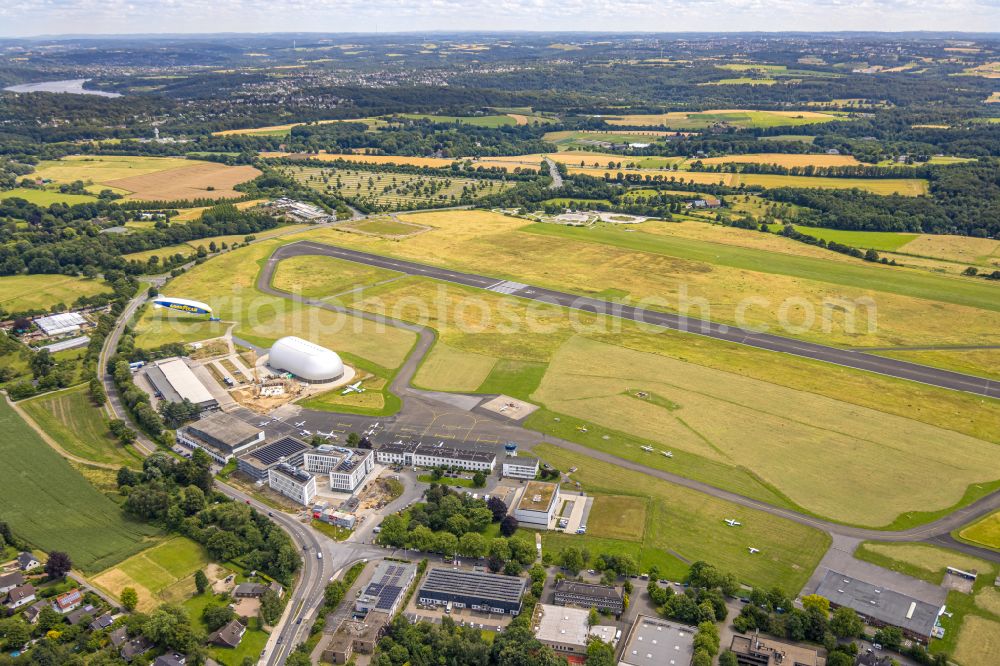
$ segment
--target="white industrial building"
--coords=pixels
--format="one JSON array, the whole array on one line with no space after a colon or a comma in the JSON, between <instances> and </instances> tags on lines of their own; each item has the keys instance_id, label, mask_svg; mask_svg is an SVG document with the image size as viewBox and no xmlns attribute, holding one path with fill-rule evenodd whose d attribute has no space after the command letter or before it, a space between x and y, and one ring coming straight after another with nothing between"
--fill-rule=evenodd
<instances>
[{"instance_id":1,"label":"white industrial building","mask_svg":"<svg viewBox=\"0 0 1000 666\"><path fill-rule=\"evenodd\" d=\"M186 399L202 410L218 408L218 402L182 358L175 357L156 362L146 367L146 377L152 385L160 398L169 402L181 402Z\"/></svg>"},{"instance_id":2,"label":"white industrial building","mask_svg":"<svg viewBox=\"0 0 1000 666\"><path fill-rule=\"evenodd\" d=\"M375 466L375 457L372 451L361 449L354 449L327 445L323 445L304 454L303 466L309 472L316 474L330 474L330 490L353 493L358 489Z\"/></svg>"},{"instance_id":3,"label":"white industrial building","mask_svg":"<svg viewBox=\"0 0 1000 666\"><path fill-rule=\"evenodd\" d=\"M343 377L345 370L342 360L335 352L306 340L293 336L287 336L276 341L269 351L268 365L277 371L289 373L301 381L308 383L327 383L335 381Z\"/></svg>"},{"instance_id":4,"label":"white industrial building","mask_svg":"<svg viewBox=\"0 0 1000 666\"><path fill-rule=\"evenodd\" d=\"M287 464L282 463L268 470L268 483L270 488L305 506L310 506L317 493L316 478L311 474Z\"/></svg>"},{"instance_id":5,"label":"white industrial building","mask_svg":"<svg viewBox=\"0 0 1000 666\"><path fill-rule=\"evenodd\" d=\"M224 412L216 412L204 416L191 424L177 430L177 442L190 449L202 449L217 463L224 465L235 456L239 455L262 443L264 439L264 431Z\"/></svg>"},{"instance_id":6,"label":"white industrial building","mask_svg":"<svg viewBox=\"0 0 1000 666\"><path fill-rule=\"evenodd\" d=\"M559 484L531 481L526 485L520 498L515 507L513 515L522 526L546 529L550 526L559 501Z\"/></svg>"},{"instance_id":7,"label":"white industrial building","mask_svg":"<svg viewBox=\"0 0 1000 666\"><path fill-rule=\"evenodd\" d=\"M502 469L502 476L506 477L531 480L535 479L539 471L539 460L531 456L519 455L512 457L508 457L503 460Z\"/></svg>"},{"instance_id":8,"label":"white industrial building","mask_svg":"<svg viewBox=\"0 0 1000 666\"><path fill-rule=\"evenodd\" d=\"M573 608L537 603L532 619L533 630L538 641L550 647L559 654L569 654L584 657L587 652L587 647L592 637L600 639L609 644L614 644L618 631L615 625L589 625L589 609ZM649 662L649 666L666 666L668 662ZM679 662L685 665L690 662Z\"/></svg>"},{"instance_id":9,"label":"white industrial building","mask_svg":"<svg viewBox=\"0 0 1000 666\"><path fill-rule=\"evenodd\" d=\"M86 319L78 313L72 312L67 312L36 318L33 323L46 335L50 337L64 335L79 332L82 326L88 323Z\"/></svg>"},{"instance_id":10,"label":"white industrial building","mask_svg":"<svg viewBox=\"0 0 1000 666\"><path fill-rule=\"evenodd\" d=\"M397 441L383 446L376 453L377 461L383 464L433 468L440 467L477 471L492 472L496 464L496 455L493 451L457 448L443 443L429 444Z\"/></svg>"}]
</instances>

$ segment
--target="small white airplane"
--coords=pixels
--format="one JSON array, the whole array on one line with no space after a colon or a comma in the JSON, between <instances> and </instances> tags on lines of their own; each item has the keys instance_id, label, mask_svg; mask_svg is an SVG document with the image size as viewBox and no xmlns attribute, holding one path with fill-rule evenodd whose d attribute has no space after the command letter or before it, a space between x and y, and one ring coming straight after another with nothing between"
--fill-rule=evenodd
<instances>
[{"instance_id":1,"label":"small white airplane","mask_svg":"<svg viewBox=\"0 0 1000 666\"><path fill-rule=\"evenodd\" d=\"M653 447L649 446L644 446L640 447L642 451L648 452L652 452L654 450Z\"/></svg>"},{"instance_id":2,"label":"small white airplane","mask_svg":"<svg viewBox=\"0 0 1000 666\"><path fill-rule=\"evenodd\" d=\"M294 426L300 428L306 424L306 421L301 421L299 422L294 424Z\"/></svg>"},{"instance_id":3,"label":"small white airplane","mask_svg":"<svg viewBox=\"0 0 1000 666\"><path fill-rule=\"evenodd\" d=\"M736 527L741 526L741 522L738 521L734 519L725 519L725 521L724 521L728 526L732 527Z\"/></svg>"},{"instance_id":4,"label":"small white airplane","mask_svg":"<svg viewBox=\"0 0 1000 666\"><path fill-rule=\"evenodd\" d=\"M752 547L748 547L749 553L751 554L755 554L760 552L760 550L756 548Z\"/></svg>"},{"instance_id":5,"label":"small white airplane","mask_svg":"<svg viewBox=\"0 0 1000 666\"><path fill-rule=\"evenodd\" d=\"M342 395L346 395L352 393L362 393L366 390L361 386L362 382L358 381L359 382L346 386L342 392Z\"/></svg>"},{"instance_id":6,"label":"small white airplane","mask_svg":"<svg viewBox=\"0 0 1000 666\"><path fill-rule=\"evenodd\" d=\"M270 422L271 421L264 421L259 423L258 422L258 427L263 427L267 426Z\"/></svg>"},{"instance_id":7,"label":"small white airplane","mask_svg":"<svg viewBox=\"0 0 1000 666\"><path fill-rule=\"evenodd\" d=\"M577 426L577 430L581 432L586 433L588 432L588 428L586 426L580 425L581 426Z\"/></svg>"},{"instance_id":8,"label":"small white airplane","mask_svg":"<svg viewBox=\"0 0 1000 666\"><path fill-rule=\"evenodd\" d=\"M300 432L300 436L304 437L308 437L312 436L312 432L308 430L301 430Z\"/></svg>"},{"instance_id":9,"label":"small white airplane","mask_svg":"<svg viewBox=\"0 0 1000 666\"><path fill-rule=\"evenodd\" d=\"M326 440L333 439L337 439L338 435L332 432L327 432L317 431L316 434Z\"/></svg>"},{"instance_id":10,"label":"small white airplane","mask_svg":"<svg viewBox=\"0 0 1000 666\"><path fill-rule=\"evenodd\" d=\"M672 451L661 451L662 455L668 458L673 458L673 454Z\"/></svg>"}]
</instances>

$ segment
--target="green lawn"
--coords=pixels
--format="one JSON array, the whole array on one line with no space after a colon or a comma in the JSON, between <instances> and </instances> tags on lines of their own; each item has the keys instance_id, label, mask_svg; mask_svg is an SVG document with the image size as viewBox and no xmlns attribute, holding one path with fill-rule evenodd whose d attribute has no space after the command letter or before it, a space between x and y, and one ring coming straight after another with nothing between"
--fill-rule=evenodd
<instances>
[{"instance_id":1,"label":"green lawn","mask_svg":"<svg viewBox=\"0 0 1000 666\"><path fill-rule=\"evenodd\" d=\"M95 462L138 467L140 461L137 455L123 446L110 434L105 413L91 402L87 386L81 385L22 402L21 406L63 449L76 456Z\"/></svg>"},{"instance_id":2,"label":"green lawn","mask_svg":"<svg viewBox=\"0 0 1000 666\"><path fill-rule=\"evenodd\" d=\"M706 242L634 231L627 232L607 225L586 229L539 223L524 227L523 231L540 235L611 245L625 249L659 254L746 270L785 275L863 289L876 289L886 292L996 311L1000 311L1000 301L993 286L981 281L965 280L869 265L833 261Z\"/></svg>"},{"instance_id":3,"label":"green lawn","mask_svg":"<svg viewBox=\"0 0 1000 666\"><path fill-rule=\"evenodd\" d=\"M212 658L224 666L243 666L245 659L250 659L252 663L256 663L267 642L269 634L261 630L252 630L248 628L238 647L234 649L225 648L216 646L210 648L209 653Z\"/></svg>"},{"instance_id":4,"label":"green lawn","mask_svg":"<svg viewBox=\"0 0 1000 666\"><path fill-rule=\"evenodd\" d=\"M30 275L14 275L0 277L0 306L9 313L35 309L47 310L59 303L70 305L81 296L90 296L110 291L108 285L100 280L61 275L45 274L34 274Z\"/></svg>"},{"instance_id":5,"label":"green lawn","mask_svg":"<svg viewBox=\"0 0 1000 666\"><path fill-rule=\"evenodd\" d=\"M425 114L399 114L402 118L417 119L427 119L437 123L453 123L457 122L469 125L492 128L516 125L516 120L506 115L465 116L461 117L457 116L449 116Z\"/></svg>"},{"instance_id":6,"label":"green lawn","mask_svg":"<svg viewBox=\"0 0 1000 666\"><path fill-rule=\"evenodd\" d=\"M833 241L864 249L873 249L883 251L896 251L919 236L919 234L886 232L856 231L809 227L795 224L796 229L802 233L827 241Z\"/></svg>"},{"instance_id":7,"label":"green lawn","mask_svg":"<svg viewBox=\"0 0 1000 666\"><path fill-rule=\"evenodd\" d=\"M974 523L961 529L958 534L958 538L998 550L1000 550L1000 512L995 512Z\"/></svg>"},{"instance_id":8,"label":"green lawn","mask_svg":"<svg viewBox=\"0 0 1000 666\"><path fill-rule=\"evenodd\" d=\"M798 593L829 546L830 538L827 534L782 518L729 503L667 482L642 473L629 470L546 444L534 447L534 453L558 469L579 468L572 476L591 495L630 496L649 500L642 540L605 539L589 533L582 539L564 533L546 534L542 546L555 549L567 545L587 545L593 554L605 548L620 548L637 555L637 559L646 567L654 563L670 576L681 577L679 562L704 560L736 575L743 582L761 587L779 586L788 593ZM723 521L727 518L736 518L744 524L740 529L729 528ZM747 548L752 545L761 551L751 555Z\"/></svg>"},{"instance_id":9,"label":"green lawn","mask_svg":"<svg viewBox=\"0 0 1000 666\"><path fill-rule=\"evenodd\" d=\"M472 479L459 477L459 478L442 477L442 478L435 480L431 474L424 474L417 477L417 480L424 483L436 483L449 486L470 488L474 488Z\"/></svg>"},{"instance_id":10,"label":"green lawn","mask_svg":"<svg viewBox=\"0 0 1000 666\"><path fill-rule=\"evenodd\" d=\"M0 406L0 430L5 434L0 440L0 495L0 513L18 535L24 538L33 546L45 551L62 550L69 553L75 566L87 572L100 571L148 547L150 538L158 534L158 530L148 524L126 520L118 505L94 488L58 454L42 441L39 437L4 401Z\"/></svg>"}]
</instances>

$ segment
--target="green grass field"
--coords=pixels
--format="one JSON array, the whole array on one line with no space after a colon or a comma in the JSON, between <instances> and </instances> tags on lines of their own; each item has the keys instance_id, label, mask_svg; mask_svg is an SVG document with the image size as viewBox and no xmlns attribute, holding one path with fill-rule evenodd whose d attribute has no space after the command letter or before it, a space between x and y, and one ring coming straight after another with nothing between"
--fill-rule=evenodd
<instances>
[{"instance_id":1,"label":"green grass field","mask_svg":"<svg viewBox=\"0 0 1000 666\"><path fill-rule=\"evenodd\" d=\"M432 387L436 390L474 392L487 379L497 363L497 358L482 354L460 350L439 342L432 349L415 376L414 384L418 386Z\"/></svg>"},{"instance_id":2,"label":"green grass field","mask_svg":"<svg viewBox=\"0 0 1000 666\"><path fill-rule=\"evenodd\" d=\"M60 303L70 306L79 296L90 296L110 291L108 286L100 280L61 275L43 274L17 275L0 277L0 307L9 312L15 312L40 309L47 310Z\"/></svg>"},{"instance_id":3,"label":"green grass field","mask_svg":"<svg viewBox=\"0 0 1000 666\"><path fill-rule=\"evenodd\" d=\"M964 528L959 531L958 536L965 540L994 549L1000 550L1000 512L995 512Z\"/></svg>"},{"instance_id":4,"label":"green grass field","mask_svg":"<svg viewBox=\"0 0 1000 666\"><path fill-rule=\"evenodd\" d=\"M869 248L882 251L896 251L917 238L920 234L904 233L860 231L853 231L811 227L795 225L796 229L802 233L827 241L834 241L855 247L865 249Z\"/></svg>"},{"instance_id":5,"label":"green grass field","mask_svg":"<svg viewBox=\"0 0 1000 666\"><path fill-rule=\"evenodd\" d=\"M110 568L93 577L93 583L117 597L125 587L133 587L139 595L139 610L147 611L166 601L177 602L187 598L196 592L193 578L196 571L205 569L210 563L207 553L201 545L185 537L178 536L169 539Z\"/></svg>"},{"instance_id":6,"label":"green grass field","mask_svg":"<svg viewBox=\"0 0 1000 666\"><path fill-rule=\"evenodd\" d=\"M465 192L476 198L502 192L514 184L495 180L470 178L448 175L430 175L369 171L362 169L346 169L310 167L284 167L284 173L301 183L319 191L339 196L384 210L396 210L424 206L458 203Z\"/></svg>"},{"instance_id":7,"label":"green grass field","mask_svg":"<svg viewBox=\"0 0 1000 666\"><path fill-rule=\"evenodd\" d=\"M598 537L629 540L641 540L646 525L649 499L631 496L619 496L603 495L595 497L588 519L588 534Z\"/></svg>"},{"instance_id":8,"label":"green grass field","mask_svg":"<svg viewBox=\"0 0 1000 666\"><path fill-rule=\"evenodd\" d=\"M48 206L55 203L61 203L71 205L86 203L91 203L97 201L97 197L88 195L66 194L54 190L26 188L21 187L8 190L0 191L0 199L19 198L40 206Z\"/></svg>"},{"instance_id":9,"label":"green grass field","mask_svg":"<svg viewBox=\"0 0 1000 666\"><path fill-rule=\"evenodd\" d=\"M704 560L733 573L749 584L767 587L774 585L794 594L801 589L829 545L830 538L821 532L786 520L741 507L632 471L544 444L533 450L547 462L559 469L578 468L572 477L581 483L587 492L595 495L630 496L649 502L641 542L640 565L655 563L661 570L678 579L683 572L677 563ZM558 544L581 546L586 544L593 554L602 552L602 538L589 534L592 525L588 524L588 533L583 540L574 535L545 534L543 548L558 548ZM728 528L723 521L727 518L738 518L745 526L739 530ZM638 504L634 501L627 505L633 524L638 524ZM623 548L635 548L635 541L608 539L610 543ZM748 554L748 543L762 551L755 555ZM647 555L646 550L658 553Z\"/></svg>"},{"instance_id":10,"label":"green grass field","mask_svg":"<svg viewBox=\"0 0 1000 666\"><path fill-rule=\"evenodd\" d=\"M603 118L609 125L663 127L676 130L702 130L717 124L724 124L742 128L752 128L789 127L834 121L839 118L835 115L810 111L788 111L724 110L710 110L701 112L673 112L662 114L639 114L616 116L607 116Z\"/></svg>"},{"instance_id":11,"label":"green grass field","mask_svg":"<svg viewBox=\"0 0 1000 666\"><path fill-rule=\"evenodd\" d=\"M507 115L462 116L451 116L424 114L400 114L400 117L417 120L430 120L437 123L458 123L475 126L494 128L504 126L512 126L517 124L515 119Z\"/></svg>"},{"instance_id":12,"label":"green grass field","mask_svg":"<svg viewBox=\"0 0 1000 666\"><path fill-rule=\"evenodd\" d=\"M395 236L404 236L421 231L420 227L404 223L389 217L382 218L370 218L360 222L352 224L346 227L367 233L390 237Z\"/></svg>"},{"instance_id":13,"label":"green grass field","mask_svg":"<svg viewBox=\"0 0 1000 666\"><path fill-rule=\"evenodd\" d=\"M109 432L105 412L92 404L87 387L82 385L22 402L21 406L39 426L54 439L69 453L93 462L120 465L139 466L140 460L138 456L122 446Z\"/></svg>"},{"instance_id":14,"label":"green grass field","mask_svg":"<svg viewBox=\"0 0 1000 666\"><path fill-rule=\"evenodd\" d=\"M148 524L126 520L117 504L94 488L58 454L42 441L34 431L5 403L0 403L0 428L5 434L0 440L0 470L4 479L0 486L0 513L16 533L35 547L45 551L61 550L69 553L76 567L86 572L100 571L148 547L151 538L160 532Z\"/></svg>"},{"instance_id":15,"label":"green grass field","mask_svg":"<svg viewBox=\"0 0 1000 666\"><path fill-rule=\"evenodd\" d=\"M274 288L312 298L327 298L344 292L398 277L402 274L387 270L329 257L305 255L287 258L281 261L274 273L272 284Z\"/></svg>"},{"instance_id":16,"label":"green grass field","mask_svg":"<svg viewBox=\"0 0 1000 666\"><path fill-rule=\"evenodd\" d=\"M918 578L936 585L940 584L944 576L946 568L950 566L969 571L974 571L987 575L994 570L995 566L987 561L952 550L932 545L916 543L876 542L867 541L860 544L855 553L855 557L912 577Z\"/></svg>"}]
</instances>

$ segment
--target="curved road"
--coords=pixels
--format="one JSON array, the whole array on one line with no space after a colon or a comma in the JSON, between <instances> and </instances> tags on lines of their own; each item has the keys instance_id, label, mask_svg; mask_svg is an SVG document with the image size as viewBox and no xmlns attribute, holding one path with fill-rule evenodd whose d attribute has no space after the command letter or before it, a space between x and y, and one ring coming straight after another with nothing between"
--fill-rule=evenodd
<instances>
[{"instance_id":1,"label":"curved road","mask_svg":"<svg viewBox=\"0 0 1000 666\"><path fill-rule=\"evenodd\" d=\"M905 530L893 531L844 525L790 509L779 507L662 470L656 469L572 442L513 425L497 419L513 433L511 437L529 446L544 442L628 469L640 472L745 507L758 510L837 535L866 540L895 541L925 541L946 545L957 550L991 561L1000 562L1000 553L954 540L950 535L951 531L979 517L1000 509L1000 492L996 492L930 523ZM431 329L381 315L345 307L280 291L270 285L278 261L292 256L311 255L331 256L419 276L442 279L472 286L495 285L498 280L454 272L308 241L301 241L277 248L258 276L257 288L268 294L402 328L419 334L418 342L390 385L391 390L402 398L403 406L398 418L407 417L424 408L428 392L413 388L410 381L435 340L435 334ZM818 347L822 346L779 338L790 343ZM1000 383L992 382L994 389L1000 389ZM842 351L832 348L823 348L835 352Z\"/></svg>"}]
</instances>

